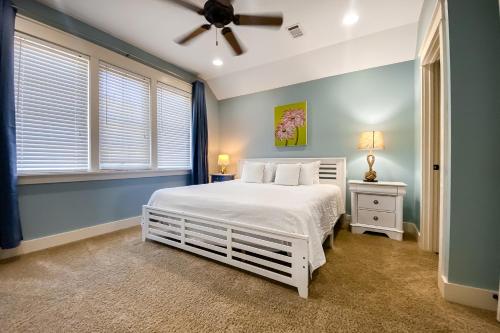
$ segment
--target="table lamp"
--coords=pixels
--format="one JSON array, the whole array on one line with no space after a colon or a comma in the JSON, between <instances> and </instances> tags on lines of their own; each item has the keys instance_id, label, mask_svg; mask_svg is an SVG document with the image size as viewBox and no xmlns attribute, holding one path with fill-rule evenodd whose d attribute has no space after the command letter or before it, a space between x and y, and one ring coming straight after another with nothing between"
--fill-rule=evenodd
<instances>
[{"instance_id":1,"label":"table lamp","mask_svg":"<svg viewBox=\"0 0 500 333\"><path fill-rule=\"evenodd\" d=\"M226 170L227 165L228 166L230 162L229 155L225 154L221 154L219 155L218 156L218 166L220 166L220 170L221 174L225 174Z\"/></svg>"},{"instance_id":2,"label":"table lamp","mask_svg":"<svg viewBox=\"0 0 500 333\"><path fill-rule=\"evenodd\" d=\"M376 173L372 168L375 161L375 157L373 154L373 150L381 150L385 148L384 146L383 133L380 131L367 131L361 133L359 140L358 146L358 150L368 150L369 152L367 157L367 161L369 166L369 170L365 173L364 182L377 182L376 177L377 177Z\"/></svg>"}]
</instances>

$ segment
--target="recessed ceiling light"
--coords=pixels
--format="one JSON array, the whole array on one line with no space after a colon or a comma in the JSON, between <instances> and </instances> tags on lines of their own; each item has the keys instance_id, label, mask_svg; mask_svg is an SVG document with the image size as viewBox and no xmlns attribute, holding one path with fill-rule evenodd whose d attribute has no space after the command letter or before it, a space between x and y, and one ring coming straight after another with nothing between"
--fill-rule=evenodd
<instances>
[{"instance_id":1,"label":"recessed ceiling light","mask_svg":"<svg viewBox=\"0 0 500 333\"><path fill-rule=\"evenodd\" d=\"M343 24L346 25L352 25L359 21L359 16L354 12L350 12L346 14L343 19Z\"/></svg>"},{"instance_id":2,"label":"recessed ceiling light","mask_svg":"<svg viewBox=\"0 0 500 333\"><path fill-rule=\"evenodd\" d=\"M213 63L214 66L218 66L219 67L223 65L223 61L221 59L217 58L215 59L214 59L212 63Z\"/></svg>"}]
</instances>

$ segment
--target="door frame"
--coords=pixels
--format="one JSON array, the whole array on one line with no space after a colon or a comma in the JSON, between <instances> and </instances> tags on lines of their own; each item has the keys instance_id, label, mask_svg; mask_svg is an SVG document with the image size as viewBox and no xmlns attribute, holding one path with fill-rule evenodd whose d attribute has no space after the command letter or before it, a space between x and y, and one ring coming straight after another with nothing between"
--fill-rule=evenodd
<instances>
[{"instance_id":1,"label":"door frame","mask_svg":"<svg viewBox=\"0 0 500 333\"><path fill-rule=\"evenodd\" d=\"M434 77L431 64L439 60L440 68L440 85L439 89L440 95L439 107L440 129L440 177L439 186L440 190L439 205L439 250L440 256L439 260L438 279L441 290L442 276L447 278L447 268L446 264L447 250L445 245L447 232L449 228L449 201L450 197L449 184L450 165L449 160L449 145L450 147L448 104L448 79L446 41L445 31L446 27L444 14L446 2L439 0L435 7L431 23L428 29L419 52L421 80L421 105L420 166L421 174L420 197L421 201L420 210L420 228L419 247L424 250L431 251L433 238L432 213L432 182L433 172L432 167L431 130L430 121L435 100L433 94Z\"/></svg>"}]
</instances>

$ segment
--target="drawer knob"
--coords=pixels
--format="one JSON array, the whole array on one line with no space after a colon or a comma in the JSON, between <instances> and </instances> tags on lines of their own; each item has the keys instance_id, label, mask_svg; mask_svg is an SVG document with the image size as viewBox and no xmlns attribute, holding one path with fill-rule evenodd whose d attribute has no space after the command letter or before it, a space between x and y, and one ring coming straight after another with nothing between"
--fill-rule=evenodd
<instances>
[{"instance_id":1,"label":"drawer knob","mask_svg":"<svg viewBox=\"0 0 500 333\"><path fill-rule=\"evenodd\" d=\"M373 202L375 205L379 204L379 201L378 200L374 200Z\"/></svg>"},{"instance_id":2,"label":"drawer knob","mask_svg":"<svg viewBox=\"0 0 500 333\"><path fill-rule=\"evenodd\" d=\"M378 219L378 216L374 216L373 219L374 221L378 221L379 217Z\"/></svg>"}]
</instances>

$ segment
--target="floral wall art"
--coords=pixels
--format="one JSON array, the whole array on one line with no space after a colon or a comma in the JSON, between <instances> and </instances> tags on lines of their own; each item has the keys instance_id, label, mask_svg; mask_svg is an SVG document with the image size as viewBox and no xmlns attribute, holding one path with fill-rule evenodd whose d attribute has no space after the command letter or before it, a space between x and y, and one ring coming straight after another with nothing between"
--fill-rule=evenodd
<instances>
[{"instance_id":1,"label":"floral wall art","mask_svg":"<svg viewBox=\"0 0 500 333\"><path fill-rule=\"evenodd\" d=\"M279 147L302 146L307 145L307 101L299 102L275 107L275 116L274 120L275 136L275 146Z\"/></svg>"}]
</instances>

